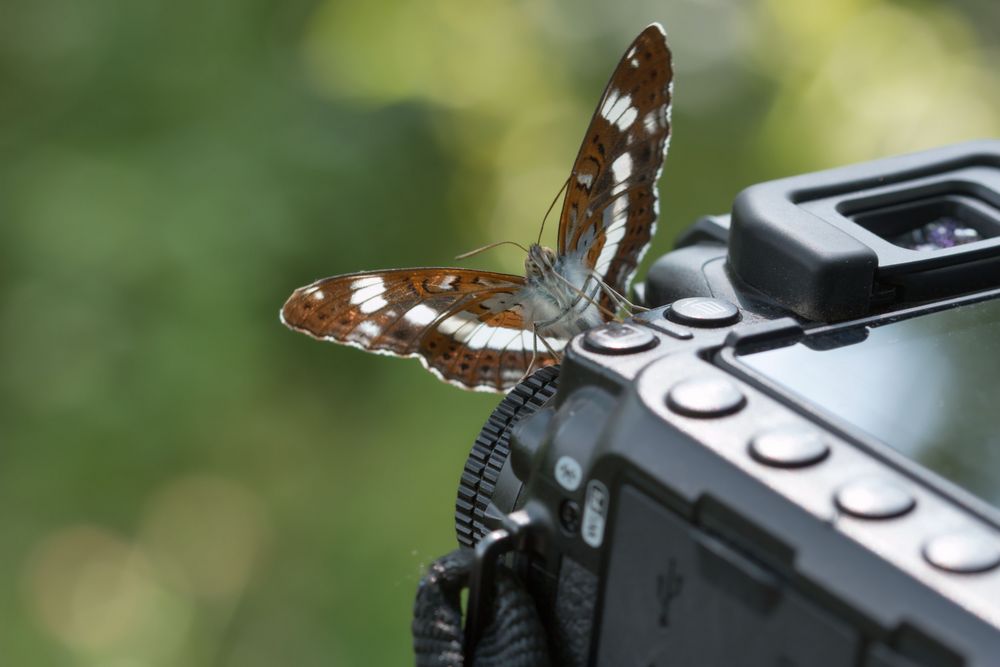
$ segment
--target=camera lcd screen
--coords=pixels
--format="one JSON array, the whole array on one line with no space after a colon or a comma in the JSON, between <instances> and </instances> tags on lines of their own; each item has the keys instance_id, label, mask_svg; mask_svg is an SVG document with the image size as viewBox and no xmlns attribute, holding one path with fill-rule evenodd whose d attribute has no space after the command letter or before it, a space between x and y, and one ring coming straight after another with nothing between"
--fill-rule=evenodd
<instances>
[{"instance_id":1,"label":"camera lcd screen","mask_svg":"<svg viewBox=\"0 0 1000 667\"><path fill-rule=\"evenodd\" d=\"M853 425L988 502L1000 508L1000 299L994 299L869 327L857 326L809 337L791 346L747 354L739 358L744 364L834 416Z\"/></svg>"}]
</instances>

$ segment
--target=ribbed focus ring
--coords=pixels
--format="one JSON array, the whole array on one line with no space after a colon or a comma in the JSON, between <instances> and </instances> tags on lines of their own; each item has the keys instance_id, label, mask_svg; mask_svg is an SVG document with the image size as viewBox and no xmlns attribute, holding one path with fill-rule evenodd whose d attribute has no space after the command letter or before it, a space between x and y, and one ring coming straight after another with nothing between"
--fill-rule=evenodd
<instances>
[{"instance_id":1,"label":"ribbed focus ring","mask_svg":"<svg viewBox=\"0 0 1000 667\"><path fill-rule=\"evenodd\" d=\"M537 371L513 389L500 403L490 416L473 444L460 480L455 512L457 537L460 545L472 547L488 532L484 523L484 514L491 501L501 470L510 452L509 443L511 429L518 420L533 413L554 395L558 384L559 366L549 366Z\"/></svg>"}]
</instances>

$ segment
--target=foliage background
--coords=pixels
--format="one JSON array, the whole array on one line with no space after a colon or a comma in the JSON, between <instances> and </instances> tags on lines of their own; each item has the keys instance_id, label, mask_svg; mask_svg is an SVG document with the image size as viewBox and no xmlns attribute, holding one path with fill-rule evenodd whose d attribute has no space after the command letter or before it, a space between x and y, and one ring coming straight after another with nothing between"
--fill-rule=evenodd
<instances>
[{"instance_id":1,"label":"foliage background","mask_svg":"<svg viewBox=\"0 0 1000 667\"><path fill-rule=\"evenodd\" d=\"M997 30L1000 8L994 1L732 0L615 3L523 0L349 2L338 0L1 0L0 5L0 622L0 660L13 665L189 666L382 665L411 663L408 627L413 589L426 562L454 547L451 518L456 483L469 443L497 399L441 385L412 362L393 361L317 343L280 327L276 311L292 289L318 277L361 269L447 263L457 253L496 239L532 240L548 202L562 184L605 79L629 40L653 19L667 26L676 65L674 139L661 186L663 221L650 258L668 250L677 231L701 213L725 211L738 189L757 181L1000 132ZM474 259L473 266L519 272L520 254L508 248Z\"/></svg>"}]
</instances>

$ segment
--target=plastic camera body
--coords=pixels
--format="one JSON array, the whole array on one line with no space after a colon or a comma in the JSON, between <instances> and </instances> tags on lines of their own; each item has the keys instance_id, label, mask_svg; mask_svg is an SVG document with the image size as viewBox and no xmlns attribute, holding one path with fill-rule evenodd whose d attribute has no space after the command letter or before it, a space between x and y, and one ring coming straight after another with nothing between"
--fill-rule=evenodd
<instances>
[{"instance_id":1,"label":"plastic camera body","mask_svg":"<svg viewBox=\"0 0 1000 667\"><path fill-rule=\"evenodd\" d=\"M719 665L914 667L1000 664L1000 141L980 141L755 185L738 195L730 215L699 219L651 269L637 292L651 310L624 322L596 329L573 339L559 373L547 368L510 394L481 433L463 476L457 511L460 542L472 546L516 512L534 527L506 559L518 569L538 603L556 664L653 667Z\"/></svg>"}]
</instances>

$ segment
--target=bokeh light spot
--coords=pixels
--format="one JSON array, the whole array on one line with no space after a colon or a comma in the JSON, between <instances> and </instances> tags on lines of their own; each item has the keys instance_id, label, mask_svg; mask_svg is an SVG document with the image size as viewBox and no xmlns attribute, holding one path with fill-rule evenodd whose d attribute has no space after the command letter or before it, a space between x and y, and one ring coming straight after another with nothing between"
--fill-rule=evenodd
<instances>
[{"instance_id":1,"label":"bokeh light spot","mask_svg":"<svg viewBox=\"0 0 1000 667\"><path fill-rule=\"evenodd\" d=\"M90 652L110 649L137 634L155 613L159 588L152 568L142 552L113 533L98 527L83 525L63 529L51 535L38 546L28 561L25 580L29 600L43 628L57 639L73 649Z\"/></svg>"},{"instance_id":2,"label":"bokeh light spot","mask_svg":"<svg viewBox=\"0 0 1000 667\"><path fill-rule=\"evenodd\" d=\"M232 480L208 475L193 475L180 478L169 483L155 493L149 505L141 531L142 540L151 556L164 570L174 584L198 597L211 599L228 598L240 593L247 582L265 541L267 530L265 516L261 502L244 486Z\"/></svg>"}]
</instances>

